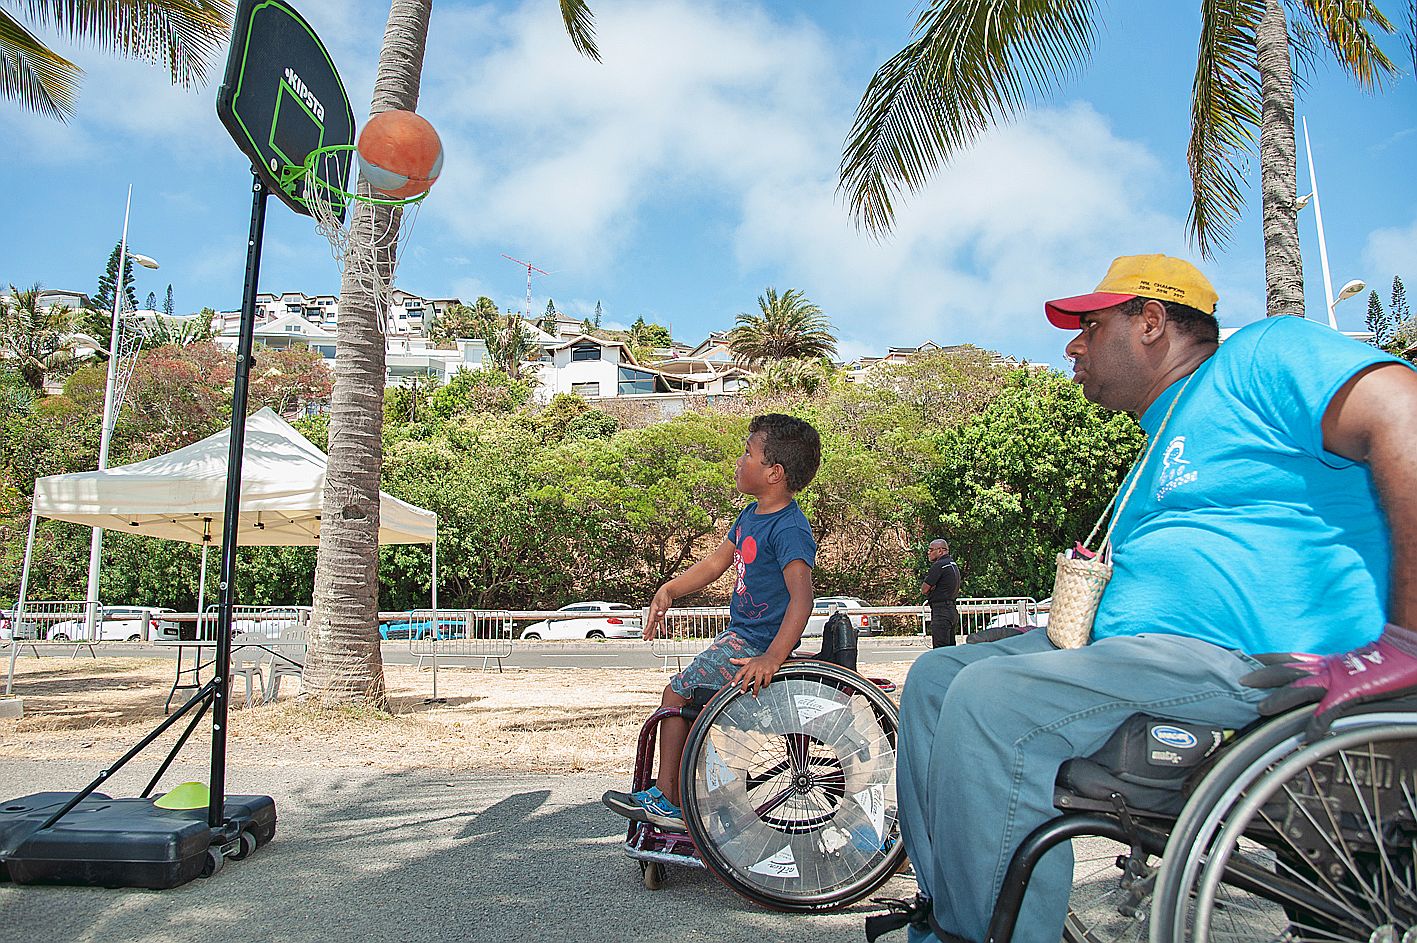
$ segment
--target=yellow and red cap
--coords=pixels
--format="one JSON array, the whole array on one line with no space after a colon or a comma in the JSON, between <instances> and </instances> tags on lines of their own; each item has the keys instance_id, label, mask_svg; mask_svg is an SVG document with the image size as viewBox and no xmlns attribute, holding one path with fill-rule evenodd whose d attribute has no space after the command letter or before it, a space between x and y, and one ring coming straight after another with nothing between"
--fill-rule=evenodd
<instances>
[{"instance_id":1,"label":"yellow and red cap","mask_svg":"<svg viewBox=\"0 0 1417 943\"><path fill-rule=\"evenodd\" d=\"M1092 293L1045 302L1045 312L1050 323L1065 330L1078 330L1080 315L1114 306L1137 297L1142 297L1174 302L1214 315L1218 298L1216 291L1202 273L1187 261L1159 254L1118 257L1113 261L1106 275Z\"/></svg>"}]
</instances>

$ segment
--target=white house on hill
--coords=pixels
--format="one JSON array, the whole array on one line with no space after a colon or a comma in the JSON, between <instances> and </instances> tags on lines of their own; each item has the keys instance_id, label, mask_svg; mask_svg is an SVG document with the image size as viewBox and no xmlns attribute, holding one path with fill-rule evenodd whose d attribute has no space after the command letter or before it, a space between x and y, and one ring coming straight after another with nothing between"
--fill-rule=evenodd
<instances>
[{"instance_id":1,"label":"white house on hill","mask_svg":"<svg viewBox=\"0 0 1417 943\"><path fill-rule=\"evenodd\" d=\"M636 399L657 401L661 413L672 414L682 411L685 399L691 395L713 396L737 393L746 385L746 372L734 366L722 367L699 361L672 361L652 366L640 365L624 342L580 334L544 349L543 358L526 366L538 377L536 396L543 404L559 393L575 394L589 400Z\"/></svg>"}]
</instances>

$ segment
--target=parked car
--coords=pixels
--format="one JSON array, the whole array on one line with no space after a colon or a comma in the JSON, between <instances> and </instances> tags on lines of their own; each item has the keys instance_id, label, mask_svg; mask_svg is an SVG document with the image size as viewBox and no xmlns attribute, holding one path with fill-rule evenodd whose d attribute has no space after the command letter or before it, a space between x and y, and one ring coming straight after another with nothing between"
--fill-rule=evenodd
<instances>
[{"instance_id":1,"label":"parked car","mask_svg":"<svg viewBox=\"0 0 1417 943\"><path fill-rule=\"evenodd\" d=\"M17 631L13 610L0 610L0 641L7 641L12 640L18 636L21 639L33 639L37 637L37 623L31 618L26 618Z\"/></svg>"},{"instance_id":2,"label":"parked car","mask_svg":"<svg viewBox=\"0 0 1417 943\"><path fill-rule=\"evenodd\" d=\"M312 612L311 606L292 606L261 608L236 606L233 620L233 634L254 633L277 639L286 629L308 626ZM162 621L152 636L154 641L174 642L180 640L190 640L198 637L198 627L191 620L181 626L172 622ZM210 606L205 614L200 637L210 639L218 616L218 607Z\"/></svg>"},{"instance_id":3,"label":"parked car","mask_svg":"<svg viewBox=\"0 0 1417 943\"><path fill-rule=\"evenodd\" d=\"M379 627L380 636L384 640L392 640L423 639L433 637L433 620L429 617L415 619L411 618L381 623ZM460 619L443 618L439 620L438 638L466 638L467 623Z\"/></svg>"},{"instance_id":4,"label":"parked car","mask_svg":"<svg viewBox=\"0 0 1417 943\"><path fill-rule=\"evenodd\" d=\"M167 607L104 607L101 611L96 641L117 641L142 642L157 639L162 614L176 611ZM89 638L88 628L84 617L57 622L40 632L47 640L62 642Z\"/></svg>"},{"instance_id":5,"label":"parked car","mask_svg":"<svg viewBox=\"0 0 1417 943\"><path fill-rule=\"evenodd\" d=\"M1052 597L1048 597L1035 604L1035 613L1027 620L1026 626L1036 628L1047 628ZM987 624L985 628L992 629L1008 626L1017 627L1021 625L1021 613L1016 609L1011 611L994 615Z\"/></svg>"},{"instance_id":6,"label":"parked car","mask_svg":"<svg viewBox=\"0 0 1417 943\"><path fill-rule=\"evenodd\" d=\"M266 609L246 609L236 607L232 624L233 634L247 634L264 635L269 638L279 638L286 630L307 627L310 623L313 611L310 606L291 606L273 607Z\"/></svg>"},{"instance_id":7,"label":"parked car","mask_svg":"<svg viewBox=\"0 0 1417 943\"><path fill-rule=\"evenodd\" d=\"M855 609L870 607L870 604L858 598L842 596L827 596L814 599L813 606L814 610L829 609L827 614L810 615L803 633L804 638L821 637L831 611L842 608ZM873 614L851 613L860 636L881 634L880 616Z\"/></svg>"},{"instance_id":8,"label":"parked car","mask_svg":"<svg viewBox=\"0 0 1417 943\"><path fill-rule=\"evenodd\" d=\"M595 614L580 618L545 620L533 623L521 631L521 640L563 640L574 639L639 638L642 633L642 619L639 611L625 604L601 601L576 602L562 607L557 611Z\"/></svg>"}]
</instances>

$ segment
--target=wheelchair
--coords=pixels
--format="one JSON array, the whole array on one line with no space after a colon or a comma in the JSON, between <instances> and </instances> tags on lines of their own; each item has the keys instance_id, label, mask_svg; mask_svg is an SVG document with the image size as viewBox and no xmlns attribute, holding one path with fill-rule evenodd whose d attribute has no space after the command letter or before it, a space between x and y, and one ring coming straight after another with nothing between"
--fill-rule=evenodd
<instances>
[{"instance_id":1,"label":"wheelchair","mask_svg":"<svg viewBox=\"0 0 1417 943\"><path fill-rule=\"evenodd\" d=\"M646 789L652 782L658 724L671 715L691 719L680 776L684 832L669 831L646 822L631 822L623 848L628 856L639 861L645 886L653 891L666 883L666 865L705 867L738 894L763 906L783 911L814 912L845 906L870 894L899 870L905 856L897 816L895 784L896 707L882 690L894 685L870 680L845 665L820 660L792 659L756 697L734 688L705 692L687 707L656 710L641 729L632 789Z\"/></svg>"},{"instance_id":2,"label":"wheelchair","mask_svg":"<svg viewBox=\"0 0 1417 943\"><path fill-rule=\"evenodd\" d=\"M1007 871L986 938L991 943L1010 941L1029 876L1043 854L1068 841L1073 846L1074 874L1063 938L1071 943L1149 940L1153 943L1288 941L1292 943L1417 943L1417 698L1372 702L1335 721L1330 734L1310 744L1303 738L1311 707L1258 722L1236 733L1215 730L1217 748L1192 766L1175 770L1169 784L1157 781L1154 768L1139 772L1137 750L1120 759L1113 743L1091 758L1069 761L1059 770L1054 801L1061 814L1038 828L1019 846ZM1172 743L1183 739L1179 725L1140 714L1142 724L1165 727Z\"/></svg>"}]
</instances>

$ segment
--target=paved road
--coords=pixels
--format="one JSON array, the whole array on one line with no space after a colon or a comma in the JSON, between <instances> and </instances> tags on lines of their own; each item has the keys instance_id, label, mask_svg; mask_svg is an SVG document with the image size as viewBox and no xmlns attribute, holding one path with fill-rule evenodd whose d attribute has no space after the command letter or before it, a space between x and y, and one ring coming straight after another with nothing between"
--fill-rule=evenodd
<instances>
[{"instance_id":1,"label":"paved road","mask_svg":"<svg viewBox=\"0 0 1417 943\"><path fill-rule=\"evenodd\" d=\"M503 941L576 941L580 943L635 943L663 937L693 943L840 943L863 940L862 917L880 908L868 902L832 915L786 915L763 910L739 898L703 871L673 869L668 887L653 893L642 888L638 866L618 850L625 830L597 801L602 790L621 784L605 775L544 776L417 771L386 774L299 768L231 770L230 791L274 795L280 820L275 840L247 861L229 863L218 876L169 891L0 886L0 940L54 943L191 943L325 943L330 940L369 943L499 943ZM8 760L0 766L0 799L46 789L76 789L96 773L91 764ZM135 795L152 766L115 776L110 794ZM191 764L168 773L164 783L206 778L203 767ZM879 893L900 897L914 891L907 879L898 876Z\"/></svg>"},{"instance_id":2,"label":"paved road","mask_svg":"<svg viewBox=\"0 0 1417 943\"><path fill-rule=\"evenodd\" d=\"M518 642L513 645L512 655L504 661L504 667L527 668L658 668L664 666L664 659L653 654L648 643L624 640L592 642ZM928 640L918 636L866 638L859 641L858 664L865 665L912 660L929 647ZM99 646L97 650L106 655L140 657L175 657L175 647L110 642ZM414 664L418 658L410 654L407 642L385 642L383 646L383 657L386 664ZM69 654L74 646L43 646L46 654ZM27 649L22 652L22 657L31 657Z\"/></svg>"}]
</instances>

